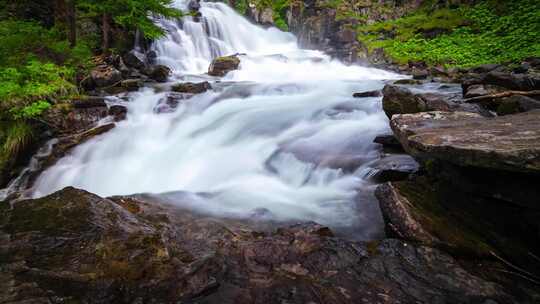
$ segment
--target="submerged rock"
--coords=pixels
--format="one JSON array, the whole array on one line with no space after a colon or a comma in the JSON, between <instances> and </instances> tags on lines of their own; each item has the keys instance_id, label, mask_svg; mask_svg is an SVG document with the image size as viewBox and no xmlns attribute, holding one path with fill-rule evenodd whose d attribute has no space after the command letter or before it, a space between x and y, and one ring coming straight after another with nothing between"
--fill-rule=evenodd
<instances>
[{"instance_id":1,"label":"submerged rock","mask_svg":"<svg viewBox=\"0 0 540 304\"><path fill-rule=\"evenodd\" d=\"M240 60L237 55L219 57L213 60L209 68L208 74L212 76L222 77L226 75L230 71L238 69L240 64Z\"/></svg>"},{"instance_id":2,"label":"submerged rock","mask_svg":"<svg viewBox=\"0 0 540 304\"><path fill-rule=\"evenodd\" d=\"M312 223L299 224L281 228L273 232L256 232L238 221L213 219L172 207L129 197L102 198L81 190L68 188L40 199L17 202L14 206L0 205L0 249L2 264L0 271L0 302L20 301L38 302L53 298L58 302L131 303L137 302L174 303L180 302L223 303L429 303L502 303L515 302L498 284L487 281L465 270L456 260L439 250L395 240L367 243L348 242L335 237L328 228Z\"/></svg>"}]
</instances>

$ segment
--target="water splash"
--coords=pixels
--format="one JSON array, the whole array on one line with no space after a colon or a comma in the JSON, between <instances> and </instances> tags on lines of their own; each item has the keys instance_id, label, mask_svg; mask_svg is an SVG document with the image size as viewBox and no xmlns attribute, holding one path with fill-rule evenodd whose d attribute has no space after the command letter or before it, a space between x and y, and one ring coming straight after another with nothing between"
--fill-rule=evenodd
<instances>
[{"instance_id":1,"label":"water splash","mask_svg":"<svg viewBox=\"0 0 540 304\"><path fill-rule=\"evenodd\" d=\"M234 217L248 217L263 210L266 216L279 220L312 220L334 227L362 227L356 238L370 238L381 231L380 218L372 201L372 186L353 173L358 168L378 158L378 153L371 139L387 130L387 120L381 109L379 98L356 99L351 97L353 92L382 89L383 80L400 77L387 72L356 66L346 66L319 52L299 49L293 35L274 29L263 29L250 23L223 3L202 3L202 21L198 23L189 17L180 22L171 20L158 20L170 33L154 44L159 62L171 66L177 78L194 77L211 80L214 89L181 102L176 110L168 113L156 112L156 106L162 104L169 94L148 88L130 95L127 120L119 123L115 129L78 147L41 175L35 185L33 196L39 197L68 186L79 187L103 196L139 193L166 193L168 200L211 214ZM202 75L214 57L242 52L240 69L218 79ZM186 1L177 1L177 7L186 7Z\"/></svg>"}]
</instances>

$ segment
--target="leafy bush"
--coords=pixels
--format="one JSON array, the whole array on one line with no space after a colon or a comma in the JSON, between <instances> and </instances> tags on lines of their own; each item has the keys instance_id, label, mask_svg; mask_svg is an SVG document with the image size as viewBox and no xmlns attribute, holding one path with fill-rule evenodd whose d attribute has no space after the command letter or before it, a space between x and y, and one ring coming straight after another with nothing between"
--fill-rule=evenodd
<instances>
[{"instance_id":1,"label":"leafy bush","mask_svg":"<svg viewBox=\"0 0 540 304\"><path fill-rule=\"evenodd\" d=\"M424 61L431 64L443 64L449 66L458 66L467 67L489 63L516 62L530 56L540 56L540 2L532 0L522 0L524 1L507 2L495 4L490 1L484 1L472 7L464 6L454 10L444 9L431 12L422 11L406 17L359 28L359 39L371 50L382 47L391 58L399 63L405 63L410 60L417 61ZM421 33L434 29L443 29L440 35L431 39L426 37Z\"/></svg>"},{"instance_id":2,"label":"leafy bush","mask_svg":"<svg viewBox=\"0 0 540 304\"><path fill-rule=\"evenodd\" d=\"M30 59L26 65L15 68L12 67L0 69L0 109L2 112L0 119L14 119L31 118L39 116L47 107L48 102L46 100L60 96L64 97L68 95L76 92L76 88L70 81L73 77L73 69L58 66L52 63L43 63L35 59Z\"/></svg>"}]
</instances>

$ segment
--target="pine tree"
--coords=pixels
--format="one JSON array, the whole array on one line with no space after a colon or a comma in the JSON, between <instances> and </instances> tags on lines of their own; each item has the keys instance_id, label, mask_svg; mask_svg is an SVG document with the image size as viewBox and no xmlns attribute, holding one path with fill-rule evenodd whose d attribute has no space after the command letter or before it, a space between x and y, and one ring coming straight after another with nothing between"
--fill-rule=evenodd
<instances>
[{"instance_id":1,"label":"pine tree","mask_svg":"<svg viewBox=\"0 0 540 304\"><path fill-rule=\"evenodd\" d=\"M110 47L110 33L112 24L120 26L128 30L140 30L146 38L154 39L164 35L164 30L153 23L152 16L160 16L168 18L177 18L183 16L180 11L171 7L173 0L78 0L77 6L88 14L101 18L102 36L102 49L105 53Z\"/></svg>"}]
</instances>

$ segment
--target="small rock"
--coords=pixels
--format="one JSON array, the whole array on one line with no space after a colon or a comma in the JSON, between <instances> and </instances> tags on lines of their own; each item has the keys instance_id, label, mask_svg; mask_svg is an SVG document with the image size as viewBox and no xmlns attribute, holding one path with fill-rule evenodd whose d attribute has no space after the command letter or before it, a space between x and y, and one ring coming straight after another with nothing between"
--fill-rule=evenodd
<instances>
[{"instance_id":1,"label":"small rock","mask_svg":"<svg viewBox=\"0 0 540 304\"><path fill-rule=\"evenodd\" d=\"M125 119L126 119L127 113L127 109L125 106L121 105L114 105L109 108L108 115L113 116L115 121L121 121Z\"/></svg>"},{"instance_id":2,"label":"small rock","mask_svg":"<svg viewBox=\"0 0 540 304\"><path fill-rule=\"evenodd\" d=\"M413 79L418 80L422 80L427 79L427 78L429 75L428 71L424 69L413 68L412 74L413 78Z\"/></svg>"},{"instance_id":3,"label":"small rock","mask_svg":"<svg viewBox=\"0 0 540 304\"><path fill-rule=\"evenodd\" d=\"M375 91L370 91L355 93L354 92L353 97L358 98L374 97L378 97L382 96L382 92L379 90L373 90Z\"/></svg>"},{"instance_id":4,"label":"small rock","mask_svg":"<svg viewBox=\"0 0 540 304\"><path fill-rule=\"evenodd\" d=\"M139 90L142 86L143 88L143 83L141 80L137 79L128 79L121 82L121 87L125 88L126 90L130 92Z\"/></svg>"},{"instance_id":5,"label":"small rock","mask_svg":"<svg viewBox=\"0 0 540 304\"><path fill-rule=\"evenodd\" d=\"M377 183L382 183L390 181L398 181L407 179L410 175L418 171L419 165L410 155L404 154L395 154L382 158L371 165L372 170L369 174L371 180Z\"/></svg>"},{"instance_id":6,"label":"small rock","mask_svg":"<svg viewBox=\"0 0 540 304\"><path fill-rule=\"evenodd\" d=\"M505 91L507 89L498 86L492 85L475 84L467 87L466 92L464 96L466 98L471 98L476 97L493 94Z\"/></svg>"},{"instance_id":7,"label":"small rock","mask_svg":"<svg viewBox=\"0 0 540 304\"><path fill-rule=\"evenodd\" d=\"M212 76L216 76L221 77L225 76L230 71L238 69L240 64L240 60L236 54L231 56L219 57L213 60L209 68L208 74Z\"/></svg>"},{"instance_id":8,"label":"small rock","mask_svg":"<svg viewBox=\"0 0 540 304\"><path fill-rule=\"evenodd\" d=\"M395 148L402 148L401 144L393 134L388 134L390 135L380 135L376 136L373 142L376 143L383 145L384 147Z\"/></svg>"},{"instance_id":9,"label":"small rock","mask_svg":"<svg viewBox=\"0 0 540 304\"><path fill-rule=\"evenodd\" d=\"M138 69L140 70L145 68L146 66L143 55L132 51L124 55L123 59L126 65L133 68Z\"/></svg>"},{"instance_id":10,"label":"small rock","mask_svg":"<svg viewBox=\"0 0 540 304\"><path fill-rule=\"evenodd\" d=\"M423 83L422 81L414 79L401 79L394 82L393 83L393 84L400 85L419 85Z\"/></svg>"},{"instance_id":11,"label":"small rock","mask_svg":"<svg viewBox=\"0 0 540 304\"><path fill-rule=\"evenodd\" d=\"M182 93L186 93L197 94L203 93L211 89L211 86L209 82L205 81L205 82L196 83L188 82L178 84L172 87L172 90L176 92Z\"/></svg>"},{"instance_id":12,"label":"small rock","mask_svg":"<svg viewBox=\"0 0 540 304\"><path fill-rule=\"evenodd\" d=\"M495 70L500 69L502 66L499 64L484 64L486 65L481 65L470 69L469 72L480 74L488 73Z\"/></svg>"},{"instance_id":13,"label":"small rock","mask_svg":"<svg viewBox=\"0 0 540 304\"><path fill-rule=\"evenodd\" d=\"M145 69L144 73L152 79L158 82L167 82L168 78L171 73L171 69L169 67L162 65L156 65L149 68Z\"/></svg>"}]
</instances>

